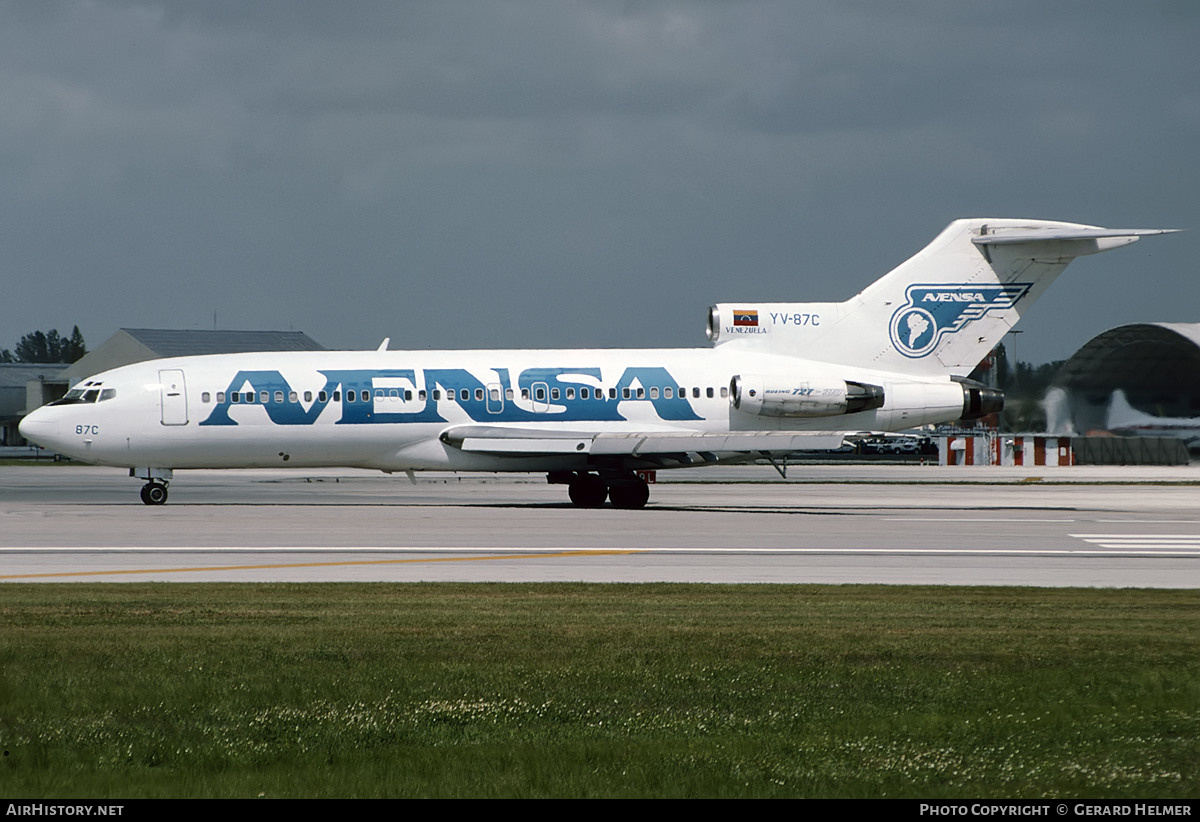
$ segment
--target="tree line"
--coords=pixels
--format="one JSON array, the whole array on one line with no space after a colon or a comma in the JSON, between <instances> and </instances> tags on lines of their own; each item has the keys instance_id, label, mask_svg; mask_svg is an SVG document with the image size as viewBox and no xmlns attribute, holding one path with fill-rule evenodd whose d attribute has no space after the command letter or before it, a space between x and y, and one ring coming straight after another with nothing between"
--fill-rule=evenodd
<instances>
[{"instance_id":1,"label":"tree line","mask_svg":"<svg viewBox=\"0 0 1200 822\"><path fill-rule=\"evenodd\" d=\"M0 349L0 363L72 363L84 356L88 351L82 334L76 324L69 336L60 335L56 328L46 332L39 330L25 334L18 342L14 350Z\"/></svg>"}]
</instances>

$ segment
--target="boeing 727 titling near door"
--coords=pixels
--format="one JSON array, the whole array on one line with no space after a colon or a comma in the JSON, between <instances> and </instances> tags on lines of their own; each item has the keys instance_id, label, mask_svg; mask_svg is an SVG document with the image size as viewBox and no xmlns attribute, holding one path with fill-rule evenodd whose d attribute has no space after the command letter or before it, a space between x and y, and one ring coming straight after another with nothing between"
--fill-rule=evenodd
<instances>
[{"instance_id":1,"label":"boeing 727 titling near door","mask_svg":"<svg viewBox=\"0 0 1200 822\"><path fill-rule=\"evenodd\" d=\"M1000 392L966 380L969 373L1074 258L1108 250L1166 230L1116 230L1069 223L1005 219L968 219L953 222L923 250L857 295L842 303L723 303L708 309L709 349L400 351L247 353L173 358L140 363L97 374L23 420L19 429L25 438L78 460L126 468L145 481L141 498L148 504L163 504L174 469L345 466L397 471L545 472L550 482L566 484L574 505L641 508L650 492L635 471L710 464L840 446L843 431L889 431L986 415L1003 407Z\"/></svg>"}]
</instances>

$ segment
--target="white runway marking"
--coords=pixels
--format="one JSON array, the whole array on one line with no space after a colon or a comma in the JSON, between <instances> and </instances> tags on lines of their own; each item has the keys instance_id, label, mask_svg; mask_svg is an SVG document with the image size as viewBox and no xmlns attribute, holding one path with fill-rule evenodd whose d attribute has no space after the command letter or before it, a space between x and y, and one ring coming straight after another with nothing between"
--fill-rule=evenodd
<instances>
[{"instance_id":1,"label":"white runway marking","mask_svg":"<svg viewBox=\"0 0 1200 822\"><path fill-rule=\"evenodd\" d=\"M1079 548L901 548L801 547L639 547L621 546L599 547L572 547L418 546L328 547L323 546L217 547L142 546L134 547L0 547L0 555L7 552L54 553L160 553L164 554L197 553L203 554L251 552L269 554L292 553L427 553L557 555L565 556L595 553L624 554L679 554L872 555L934 556L938 555L1039 556L1067 555L1138 556L1158 555L1169 556L1200 556L1200 536L1172 537L1113 535L1072 535L1106 550Z\"/></svg>"},{"instance_id":2,"label":"white runway marking","mask_svg":"<svg viewBox=\"0 0 1200 822\"><path fill-rule=\"evenodd\" d=\"M883 521L906 522L974 522L1007 523L1015 522L1028 523L1067 523L1077 521L1071 518L1018 518L1014 517L998 518L966 517L885 517Z\"/></svg>"},{"instance_id":3,"label":"white runway marking","mask_svg":"<svg viewBox=\"0 0 1200 822\"><path fill-rule=\"evenodd\" d=\"M1145 553L1161 550L1186 548L1200 550L1200 535L1123 534L1071 534L1070 536L1107 549L1122 549L1139 553Z\"/></svg>"}]
</instances>

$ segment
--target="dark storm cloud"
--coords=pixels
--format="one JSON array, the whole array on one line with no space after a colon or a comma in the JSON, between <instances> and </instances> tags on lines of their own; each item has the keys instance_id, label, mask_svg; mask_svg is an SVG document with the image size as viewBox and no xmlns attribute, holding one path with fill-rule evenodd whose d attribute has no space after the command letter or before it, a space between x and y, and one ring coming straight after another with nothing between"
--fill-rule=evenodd
<instances>
[{"instance_id":1,"label":"dark storm cloud","mask_svg":"<svg viewBox=\"0 0 1200 822\"><path fill-rule=\"evenodd\" d=\"M1192 53L1200 27L1191 3L735 3L0 2L0 269L16 297L0 305L0 348L31 328L80 325L95 344L121 325L210 328L214 311L221 327L298 327L330 345L366 346L389 334L398 346L696 345L708 302L733 299L843 299L915 251L955 216L1024 216L1126 225L1197 227L1195 146L1200 135L1200 69ZM1109 325L1138 320L1195 321L1194 240L1187 236L1142 242L1130 250L1078 263L1028 319L1021 356L1063 356Z\"/></svg>"}]
</instances>

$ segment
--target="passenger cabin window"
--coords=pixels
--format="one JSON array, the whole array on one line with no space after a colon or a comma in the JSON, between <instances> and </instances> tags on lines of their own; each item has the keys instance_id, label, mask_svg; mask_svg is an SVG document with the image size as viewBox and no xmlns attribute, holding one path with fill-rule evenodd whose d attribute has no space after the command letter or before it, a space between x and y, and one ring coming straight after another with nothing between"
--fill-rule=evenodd
<instances>
[{"instance_id":1,"label":"passenger cabin window","mask_svg":"<svg viewBox=\"0 0 1200 822\"><path fill-rule=\"evenodd\" d=\"M269 402L270 396L268 391L259 391L259 402L263 404L267 404Z\"/></svg>"},{"instance_id":2,"label":"passenger cabin window","mask_svg":"<svg viewBox=\"0 0 1200 822\"><path fill-rule=\"evenodd\" d=\"M308 403L312 401L312 391L304 391L304 403Z\"/></svg>"},{"instance_id":3,"label":"passenger cabin window","mask_svg":"<svg viewBox=\"0 0 1200 822\"><path fill-rule=\"evenodd\" d=\"M280 404L284 402L284 393L281 389L274 392L274 403Z\"/></svg>"},{"instance_id":4,"label":"passenger cabin window","mask_svg":"<svg viewBox=\"0 0 1200 822\"><path fill-rule=\"evenodd\" d=\"M470 396L469 390L465 388L462 388L459 395L461 401L465 402L469 400Z\"/></svg>"},{"instance_id":5,"label":"passenger cabin window","mask_svg":"<svg viewBox=\"0 0 1200 822\"><path fill-rule=\"evenodd\" d=\"M209 403L211 399L210 393L206 391L207 392L202 392L201 397L201 401L204 403Z\"/></svg>"},{"instance_id":6,"label":"passenger cabin window","mask_svg":"<svg viewBox=\"0 0 1200 822\"><path fill-rule=\"evenodd\" d=\"M711 386L706 389L706 397L709 398L713 398L714 396L714 390Z\"/></svg>"},{"instance_id":7,"label":"passenger cabin window","mask_svg":"<svg viewBox=\"0 0 1200 822\"><path fill-rule=\"evenodd\" d=\"M218 403L224 403L226 397L225 392L217 392L216 399Z\"/></svg>"}]
</instances>

